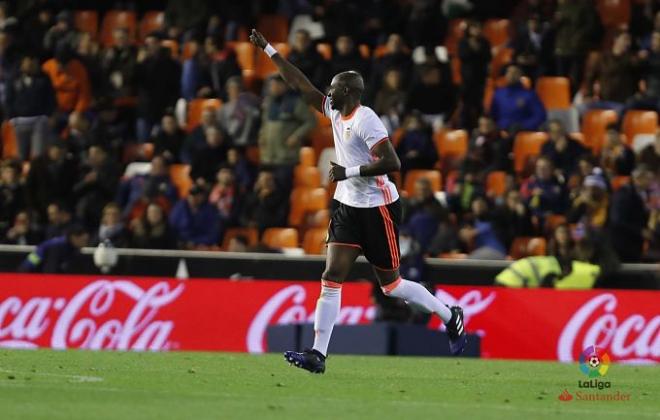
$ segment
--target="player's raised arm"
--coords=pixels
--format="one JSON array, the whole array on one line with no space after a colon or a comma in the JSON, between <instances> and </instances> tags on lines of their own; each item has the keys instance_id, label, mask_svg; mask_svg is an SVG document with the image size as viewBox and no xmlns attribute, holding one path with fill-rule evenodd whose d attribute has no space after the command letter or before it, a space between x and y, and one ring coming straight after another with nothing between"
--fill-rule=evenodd
<instances>
[{"instance_id":1,"label":"player's raised arm","mask_svg":"<svg viewBox=\"0 0 660 420\"><path fill-rule=\"evenodd\" d=\"M324 96L322 92L318 90L300 70L279 54L275 48L270 45L262 34L253 28L249 40L256 46L262 49L271 59L277 67L279 72L287 83L294 89L300 92L307 103L311 105L323 114L322 101Z\"/></svg>"}]
</instances>

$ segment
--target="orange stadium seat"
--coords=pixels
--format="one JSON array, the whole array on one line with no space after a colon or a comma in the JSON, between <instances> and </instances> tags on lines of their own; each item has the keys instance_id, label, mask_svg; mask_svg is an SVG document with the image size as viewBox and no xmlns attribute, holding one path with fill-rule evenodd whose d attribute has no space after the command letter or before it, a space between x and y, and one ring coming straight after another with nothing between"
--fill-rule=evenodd
<instances>
[{"instance_id":1,"label":"orange stadium seat","mask_svg":"<svg viewBox=\"0 0 660 420\"><path fill-rule=\"evenodd\" d=\"M301 166L309 166L316 167L316 155L315 150L311 147L301 147L299 154L299 161Z\"/></svg>"},{"instance_id":2,"label":"orange stadium seat","mask_svg":"<svg viewBox=\"0 0 660 420\"><path fill-rule=\"evenodd\" d=\"M321 177L319 169L315 166L309 166L297 165L294 169L294 187L303 187L316 188L321 186Z\"/></svg>"},{"instance_id":3,"label":"orange stadium seat","mask_svg":"<svg viewBox=\"0 0 660 420\"><path fill-rule=\"evenodd\" d=\"M483 26L483 33L485 37L490 43L492 48L496 48L504 45L508 43L510 38L510 21L507 19L488 19Z\"/></svg>"},{"instance_id":4,"label":"orange stadium seat","mask_svg":"<svg viewBox=\"0 0 660 420\"><path fill-rule=\"evenodd\" d=\"M443 158L449 158L458 160L462 160L466 155L468 148L468 134L466 130L452 130L448 131L438 131L434 133L434 139L436 148L439 156Z\"/></svg>"},{"instance_id":5,"label":"orange stadium seat","mask_svg":"<svg viewBox=\"0 0 660 420\"><path fill-rule=\"evenodd\" d=\"M12 124L7 120L2 122L1 130L2 138L2 158L18 158L18 141L16 135L15 130Z\"/></svg>"},{"instance_id":6,"label":"orange stadium seat","mask_svg":"<svg viewBox=\"0 0 660 420\"><path fill-rule=\"evenodd\" d=\"M492 171L487 174L486 180L486 191L488 196L495 197L500 197L504 195L506 191L506 179L507 175L505 171Z\"/></svg>"},{"instance_id":7,"label":"orange stadium seat","mask_svg":"<svg viewBox=\"0 0 660 420\"><path fill-rule=\"evenodd\" d=\"M118 28L125 28L128 32L129 42L134 43L136 39L137 25L136 13L132 11L110 10L105 15L102 22L101 33L101 42L104 47L110 47L114 44L113 31Z\"/></svg>"},{"instance_id":8,"label":"orange stadium seat","mask_svg":"<svg viewBox=\"0 0 660 420\"><path fill-rule=\"evenodd\" d=\"M250 41L239 41L237 42L228 42L227 45L234 49L238 63L242 71L242 76L247 87L250 87L255 77L256 61L255 59L256 55L256 48Z\"/></svg>"},{"instance_id":9,"label":"orange stadium seat","mask_svg":"<svg viewBox=\"0 0 660 420\"><path fill-rule=\"evenodd\" d=\"M273 248L287 248L298 247L299 243L298 232L295 228L268 228L263 232L262 242L266 245Z\"/></svg>"},{"instance_id":10,"label":"orange stadium seat","mask_svg":"<svg viewBox=\"0 0 660 420\"><path fill-rule=\"evenodd\" d=\"M551 233L559 226L566 223L567 221L566 217L563 215L554 214L550 214L545 217L545 224L544 228L546 232Z\"/></svg>"},{"instance_id":11,"label":"orange stadium seat","mask_svg":"<svg viewBox=\"0 0 660 420\"><path fill-rule=\"evenodd\" d=\"M458 44L464 33L467 26L465 19L452 19L449 23L449 27L447 36L444 44L449 54L453 55L457 54L458 48Z\"/></svg>"},{"instance_id":12,"label":"orange stadium seat","mask_svg":"<svg viewBox=\"0 0 660 420\"><path fill-rule=\"evenodd\" d=\"M320 156L323 149L328 148L333 148L334 144L332 128L331 126L318 126L313 129L309 135L311 142L311 144L315 151L318 157Z\"/></svg>"},{"instance_id":13,"label":"orange stadium seat","mask_svg":"<svg viewBox=\"0 0 660 420\"><path fill-rule=\"evenodd\" d=\"M162 41L161 42L161 46L170 50L171 57L176 60L180 59L179 58L179 45L177 41L173 40L164 40Z\"/></svg>"},{"instance_id":14,"label":"orange stadium seat","mask_svg":"<svg viewBox=\"0 0 660 420\"><path fill-rule=\"evenodd\" d=\"M331 126L331 122L330 119L314 108L312 107L314 113L316 117L318 126Z\"/></svg>"},{"instance_id":15,"label":"orange stadium seat","mask_svg":"<svg viewBox=\"0 0 660 420\"><path fill-rule=\"evenodd\" d=\"M256 55L256 78L264 80L270 76L277 73L277 67L269 57L266 54L260 53ZM284 43L272 43L273 47L284 57L288 56L290 52L290 48L288 44Z\"/></svg>"},{"instance_id":16,"label":"orange stadium seat","mask_svg":"<svg viewBox=\"0 0 660 420\"><path fill-rule=\"evenodd\" d=\"M440 172L436 170L411 170L407 172L404 183L404 190L407 192L408 196L412 195L414 191L414 186L416 181L421 178L427 178L431 183L431 187L434 192L439 192L442 188L442 177Z\"/></svg>"},{"instance_id":17,"label":"orange stadium seat","mask_svg":"<svg viewBox=\"0 0 660 420\"><path fill-rule=\"evenodd\" d=\"M514 168L517 173L523 172L531 158L537 157L540 153L541 147L548 139L548 134L544 132L519 132L515 137L513 149L514 159Z\"/></svg>"},{"instance_id":18,"label":"orange stadium seat","mask_svg":"<svg viewBox=\"0 0 660 420\"><path fill-rule=\"evenodd\" d=\"M655 111L633 110L628 110L623 119L622 130L626 137L626 140L629 145L632 145L634 141L634 137L639 134L655 134L658 129L658 115Z\"/></svg>"},{"instance_id":19,"label":"orange stadium seat","mask_svg":"<svg viewBox=\"0 0 660 420\"><path fill-rule=\"evenodd\" d=\"M565 77L539 77L536 82L536 91L544 105L546 109L567 109L571 107L570 88L570 80Z\"/></svg>"},{"instance_id":20,"label":"orange stadium seat","mask_svg":"<svg viewBox=\"0 0 660 420\"><path fill-rule=\"evenodd\" d=\"M618 27L622 25L628 25L630 20L631 7L630 0L596 0L596 6L601 18L602 24L607 27Z\"/></svg>"},{"instance_id":21,"label":"orange stadium seat","mask_svg":"<svg viewBox=\"0 0 660 420\"><path fill-rule=\"evenodd\" d=\"M164 25L164 11L151 10L153 11L147 11L142 18L139 25L139 42L142 43L147 36L149 34L155 31L158 31L162 29Z\"/></svg>"},{"instance_id":22,"label":"orange stadium seat","mask_svg":"<svg viewBox=\"0 0 660 420\"><path fill-rule=\"evenodd\" d=\"M546 239L542 237L518 237L513 240L510 251L510 256L514 259L518 259L530 256L543 256L546 252Z\"/></svg>"},{"instance_id":23,"label":"orange stadium seat","mask_svg":"<svg viewBox=\"0 0 660 420\"><path fill-rule=\"evenodd\" d=\"M630 176L626 176L620 175L618 176L614 176L611 180L612 191L617 191L620 187L630 182Z\"/></svg>"},{"instance_id":24,"label":"orange stadium seat","mask_svg":"<svg viewBox=\"0 0 660 420\"><path fill-rule=\"evenodd\" d=\"M306 222L310 228L314 227L318 227L327 228L330 221L330 212L328 208L323 209L308 213Z\"/></svg>"},{"instance_id":25,"label":"orange stadium seat","mask_svg":"<svg viewBox=\"0 0 660 420\"><path fill-rule=\"evenodd\" d=\"M139 146L138 154L144 159L148 161L149 161L153 158L155 147L153 143L144 143Z\"/></svg>"},{"instance_id":26,"label":"orange stadium seat","mask_svg":"<svg viewBox=\"0 0 660 420\"><path fill-rule=\"evenodd\" d=\"M327 209L328 201L327 192L325 188L294 187L291 193L290 200L289 225L294 226L300 226L308 213L314 213L320 210Z\"/></svg>"},{"instance_id":27,"label":"orange stadium seat","mask_svg":"<svg viewBox=\"0 0 660 420\"><path fill-rule=\"evenodd\" d=\"M258 242L258 232L256 228L251 228L236 227L232 228L228 228L224 234L223 240L222 244L221 249L226 251L227 250L232 239L239 236L244 236L247 240L249 246L255 246Z\"/></svg>"},{"instance_id":28,"label":"orange stadium seat","mask_svg":"<svg viewBox=\"0 0 660 420\"><path fill-rule=\"evenodd\" d=\"M593 150L595 154L599 154L603 144L607 126L612 123L616 123L618 118L616 112L612 110L598 110L597 109L587 111L583 116L581 133L583 133L586 144Z\"/></svg>"},{"instance_id":29,"label":"orange stadium seat","mask_svg":"<svg viewBox=\"0 0 660 420\"><path fill-rule=\"evenodd\" d=\"M272 43L282 43L287 41L289 30L288 20L285 16L277 15L263 15L258 18L256 29L264 35L267 40Z\"/></svg>"},{"instance_id":30,"label":"orange stadium seat","mask_svg":"<svg viewBox=\"0 0 660 420\"><path fill-rule=\"evenodd\" d=\"M210 108L216 110L220 108L222 104L221 100L215 98L209 99L197 98L190 101L188 105L187 120L187 129L189 133L196 128L200 124L201 120L201 116L204 109Z\"/></svg>"},{"instance_id":31,"label":"orange stadium seat","mask_svg":"<svg viewBox=\"0 0 660 420\"><path fill-rule=\"evenodd\" d=\"M327 232L328 232L327 228L317 227L306 231L303 238L303 242L302 246L306 254L315 255L319 255L323 254L323 249L326 244Z\"/></svg>"},{"instance_id":32,"label":"orange stadium seat","mask_svg":"<svg viewBox=\"0 0 660 420\"><path fill-rule=\"evenodd\" d=\"M510 64L513 58L514 52L512 48L505 47L497 50L497 52L493 56L490 65L491 71L490 75L494 78L500 78L502 69L507 65Z\"/></svg>"},{"instance_id":33,"label":"orange stadium seat","mask_svg":"<svg viewBox=\"0 0 660 420\"><path fill-rule=\"evenodd\" d=\"M170 167L170 175L172 182L177 189L180 198L186 197L188 193L192 186L192 181L190 177L190 165L184 164L171 164Z\"/></svg>"},{"instance_id":34,"label":"orange stadium seat","mask_svg":"<svg viewBox=\"0 0 660 420\"><path fill-rule=\"evenodd\" d=\"M99 20L98 12L94 10L78 10L73 12L74 18L74 25L77 30L81 32L85 32L91 35L93 40L97 40L98 32Z\"/></svg>"},{"instance_id":35,"label":"orange stadium seat","mask_svg":"<svg viewBox=\"0 0 660 420\"><path fill-rule=\"evenodd\" d=\"M326 60L330 60L332 57L332 45L329 43L320 43L316 45L317 49L317 50L322 57Z\"/></svg>"},{"instance_id":36,"label":"orange stadium seat","mask_svg":"<svg viewBox=\"0 0 660 420\"><path fill-rule=\"evenodd\" d=\"M450 59L450 66L451 70L452 80L454 84L459 85L462 83L461 66L461 64L460 59L456 56L452 56Z\"/></svg>"}]
</instances>

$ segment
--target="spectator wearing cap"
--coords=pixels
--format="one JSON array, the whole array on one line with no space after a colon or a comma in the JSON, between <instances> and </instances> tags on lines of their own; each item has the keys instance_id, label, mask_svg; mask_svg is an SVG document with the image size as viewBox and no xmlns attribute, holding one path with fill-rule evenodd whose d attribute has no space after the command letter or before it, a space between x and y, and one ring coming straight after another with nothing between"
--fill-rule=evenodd
<instances>
[{"instance_id":1,"label":"spectator wearing cap","mask_svg":"<svg viewBox=\"0 0 660 420\"><path fill-rule=\"evenodd\" d=\"M46 240L37 246L36 250L29 254L19 267L18 271L25 272L56 273L70 273L72 268L72 264L78 256L80 248L86 246L89 240L89 235L85 229L81 226L75 225L65 235Z\"/></svg>"},{"instance_id":2,"label":"spectator wearing cap","mask_svg":"<svg viewBox=\"0 0 660 420\"><path fill-rule=\"evenodd\" d=\"M548 130L549 138L542 146L541 151L541 155L548 157L553 163L556 169L560 170L563 175L568 178L577 170L578 159L583 155L591 152L579 142L567 134L562 123L558 120L551 120L548 125Z\"/></svg>"},{"instance_id":3,"label":"spectator wearing cap","mask_svg":"<svg viewBox=\"0 0 660 420\"><path fill-rule=\"evenodd\" d=\"M523 130L526 131L535 131L546 121L546 112L544 107L538 96L534 90L525 88L521 81L522 73L519 67L515 65L510 65L507 69L505 74L506 86L502 87L496 89L491 105L491 114L500 129L515 132Z\"/></svg>"},{"instance_id":4,"label":"spectator wearing cap","mask_svg":"<svg viewBox=\"0 0 660 420\"><path fill-rule=\"evenodd\" d=\"M57 106L57 110L61 113L67 115L72 112L77 112L81 113L87 111L90 105L92 97L91 86L87 70L81 62L73 56L72 50L65 46L59 46L55 52L55 56L43 63L42 68L43 72L47 74L55 91Z\"/></svg>"},{"instance_id":5,"label":"spectator wearing cap","mask_svg":"<svg viewBox=\"0 0 660 420\"><path fill-rule=\"evenodd\" d=\"M177 237L180 247L184 249L192 249L199 246L211 246L219 244L221 226L221 222L216 208L208 202L207 193L205 188L195 184L191 189L188 196L178 201L172 210L169 217L169 222Z\"/></svg>"},{"instance_id":6,"label":"spectator wearing cap","mask_svg":"<svg viewBox=\"0 0 660 420\"><path fill-rule=\"evenodd\" d=\"M538 217L542 217L548 214L561 214L566 210L567 198L567 192L565 184L562 178L558 177L555 173L553 164L547 157L541 156L536 162L534 175L524 183L521 188L521 192L524 198L526 198L533 215Z\"/></svg>"},{"instance_id":7,"label":"spectator wearing cap","mask_svg":"<svg viewBox=\"0 0 660 420\"><path fill-rule=\"evenodd\" d=\"M567 221L572 224L580 222L593 229L600 229L605 227L608 220L609 200L609 196L605 180L599 172L595 172L585 178L584 182L579 194L573 201L570 209L567 214Z\"/></svg>"},{"instance_id":8,"label":"spectator wearing cap","mask_svg":"<svg viewBox=\"0 0 660 420\"><path fill-rule=\"evenodd\" d=\"M14 76L9 76L6 82L6 115L10 120L15 129L18 142L18 148L20 160L26 160L33 156L38 156L45 150L54 136L48 124L48 119L53 113L56 107L55 94L50 79L41 71L37 57L33 55L27 54L21 59L19 72Z\"/></svg>"},{"instance_id":9,"label":"spectator wearing cap","mask_svg":"<svg viewBox=\"0 0 660 420\"><path fill-rule=\"evenodd\" d=\"M639 166L632 173L631 182L621 187L614 193L610 210L610 232L614 248L622 262L639 262L643 252L644 241L653 237L653 232L648 228L649 210L646 201L649 187L654 179L654 173L649 167Z\"/></svg>"},{"instance_id":10,"label":"spectator wearing cap","mask_svg":"<svg viewBox=\"0 0 660 420\"><path fill-rule=\"evenodd\" d=\"M185 139L185 134L179 126L174 114L170 112L166 112L161 119L161 125L152 141L154 145L154 154L161 155L171 163L179 162L181 153Z\"/></svg>"},{"instance_id":11,"label":"spectator wearing cap","mask_svg":"<svg viewBox=\"0 0 660 420\"><path fill-rule=\"evenodd\" d=\"M462 89L461 94L462 112L461 119L462 125L470 129L476 126L478 117L483 114L483 97L486 85L486 80L488 76L488 69L491 58L491 47L488 41L483 35L483 31L481 23L477 21L469 21L465 32L465 36L459 41L458 48L458 56L461 62L461 69Z\"/></svg>"},{"instance_id":12,"label":"spectator wearing cap","mask_svg":"<svg viewBox=\"0 0 660 420\"><path fill-rule=\"evenodd\" d=\"M116 28L113 32L113 45L105 50L102 54L101 59L101 68L103 80L103 90L105 94L113 98L121 97L134 96L134 90L133 81L135 76L136 58L136 51L134 46L130 45L128 31L124 28Z\"/></svg>"},{"instance_id":13,"label":"spectator wearing cap","mask_svg":"<svg viewBox=\"0 0 660 420\"><path fill-rule=\"evenodd\" d=\"M629 176L635 165L635 154L631 147L622 141L621 135L617 128L616 124L612 124L607 127L604 145L601 151L601 167L607 171L610 176Z\"/></svg>"},{"instance_id":14,"label":"spectator wearing cap","mask_svg":"<svg viewBox=\"0 0 660 420\"><path fill-rule=\"evenodd\" d=\"M259 127L260 119L260 99L252 93L245 91L240 76L235 76L228 79L226 85L227 101L217 112L217 119L220 126L227 135L234 146L244 147L256 144L256 139Z\"/></svg>"},{"instance_id":15,"label":"spectator wearing cap","mask_svg":"<svg viewBox=\"0 0 660 420\"><path fill-rule=\"evenodd\" d=\"M159 37L154 34L149 34L145 40L145 47L138 52L135 74L135 81L138 99L137 108L137 121L136 132L138 141L143 142L147 141L151 134L153 127L159 123L162 116L168 108L173 108L180 95L180 83L181 71L179 63L171 57L171 51L167 48L161 46Z\"/></svg>"},{"instance_id":16,"label":"spectator wearing cap","mask_svg":"<svg viewBox=\"0 0 660 420\"><path fill-rule=\"evenodd\" d=\"M73 24L73 16L70 11L63 10L56 15L55 23L48 31L43 38L44 48L51 53L53 53L59 48L63 47L70 50L73 50L77 47L80 34L75 28Z\"/></svg>"}]
</instances>

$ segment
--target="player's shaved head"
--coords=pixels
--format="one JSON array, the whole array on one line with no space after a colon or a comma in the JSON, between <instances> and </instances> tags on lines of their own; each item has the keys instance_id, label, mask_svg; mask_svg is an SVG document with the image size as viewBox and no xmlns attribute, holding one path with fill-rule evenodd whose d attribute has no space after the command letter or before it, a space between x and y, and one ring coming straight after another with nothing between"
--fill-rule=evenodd
<instances>
[{"instance_id":1,"label":"player's shaved head","mask_svg":"<svg viewBox=\"0 0 660 420\"><path fill-rule=\"evenodd\" d=\"M331 98L331 106L333 109L342 110L345 106L352 107L359 104L364 87L364 82L362 76L357 71L347 71L335 75L331 83L330 89L328 94Z\"/></svg>"},{"instance_id":2,"label":"player's shaved head","mask_svg":"<svg viewBox=\"0 0 660 420\"><path fill-rule=\"evenodd\" d=\"M355 92L359 92L361 94L364 90L364 81L361 75L356 71L344 71L346 72L339 73L334 77L331 84L340 84L346 87Z\"/></svg>"}]
</instances>

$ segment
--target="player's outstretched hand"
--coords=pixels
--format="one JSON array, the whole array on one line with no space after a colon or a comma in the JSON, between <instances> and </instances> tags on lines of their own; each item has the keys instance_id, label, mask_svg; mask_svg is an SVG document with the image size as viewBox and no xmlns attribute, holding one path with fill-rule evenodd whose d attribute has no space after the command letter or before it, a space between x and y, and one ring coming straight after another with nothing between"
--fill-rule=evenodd
<instances>
[{"instance_id":1,"label":"player's outstretched hand","mask_svg":"<svg viewBox=\"0 0 660 420\"><path fill-rule=\"evenodd\" d=\"M335 182L340 181L347 179L346 174L346 168L336 163L331 161L331 167L329 171L329 177L331 182Z\"/></svg>"},{"instance_id":2,"label":"player's outstretched hand","mask_svg":"<svg viewBox=\"0 0 660 420\"><path fill-rule=\"evenodd\" d=\"M249 39L254 45L262 49L264 49L268 43L264 36L259 32L255 29L252 29Z\"/></svg>"}]
</instances>

